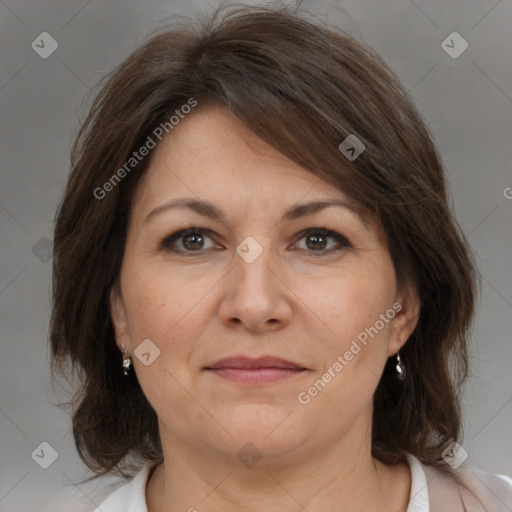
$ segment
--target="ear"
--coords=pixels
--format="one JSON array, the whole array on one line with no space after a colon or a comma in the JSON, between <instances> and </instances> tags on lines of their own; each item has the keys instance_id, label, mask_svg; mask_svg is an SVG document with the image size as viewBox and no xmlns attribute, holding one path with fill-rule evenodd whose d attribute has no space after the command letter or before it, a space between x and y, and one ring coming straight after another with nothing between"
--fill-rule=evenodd
<instances>
[{"instance_id":1,"label":"ear","mask_svg":"<svg viewBox=\"0 0 512 512\"><path fill-rule=\"evenodd\" d=\"M401 291L397 293L393 309L398 310L396 315L393 319L392 324L392 331L388 351L388 357L395 355L398 351L406 342L413 332L418 322L420 311L420 302L418 294L411 283L403 287Z\"/></svg>"},{"instance_id":2,"label":"ear","mask_svg":"<svg viewBox=\"0 0 512 512\"><path fill-rule=\"evenodd\" d=\"M111 290L109 299L111 318L115 333L116 343L120 350L123 343L128 352L131 352L131 342L127 327L127 318L125 306L122 298L119 284L115 283Z\"/></svg>"}]
</instances>

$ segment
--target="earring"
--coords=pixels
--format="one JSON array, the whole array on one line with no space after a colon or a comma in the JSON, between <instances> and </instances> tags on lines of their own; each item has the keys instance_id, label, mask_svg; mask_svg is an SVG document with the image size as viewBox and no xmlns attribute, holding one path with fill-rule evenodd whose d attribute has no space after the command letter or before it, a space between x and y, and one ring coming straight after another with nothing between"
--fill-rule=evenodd
<instances>
[{"instance_id":1,"label":"earring","mask_svg":"<svg viewBox=\"0 0 512 512\"><path fill-rule=\"evenodd\" d=\"M395 367L397 378L402 381L404 381L406 377L406 370L405 366L402 362L399 354L399 350L398 348L397 357L397 363Z\"/></svg>"},{"instance_id":2,"label":"earring","mask_svg":"<svg viewBox=\"0 0 512 512\"><path fill-rule=\"evenodd\" d=\"M124 344L121 344L121 349L123 353L123 363L122 361L123 371L124 375L127 376L128 375L128 371L132 365L132 361L130 356L129 355L127 350L125 349Z\"/></svg>"}]
</instances>

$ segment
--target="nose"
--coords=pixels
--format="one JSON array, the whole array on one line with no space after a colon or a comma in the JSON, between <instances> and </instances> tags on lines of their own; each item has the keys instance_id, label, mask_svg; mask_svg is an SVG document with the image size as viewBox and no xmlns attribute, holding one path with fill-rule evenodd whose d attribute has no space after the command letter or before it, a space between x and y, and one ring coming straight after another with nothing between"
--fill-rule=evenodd
<instances>
[{"instance_id":1,"label":"nose","mask_svg":"<svg viewBox=\"0 0 512 512\"><path fill-rule=\"evenodd\" d=\"M292 315L292 302L293 294L285 282L283 271L279 272L279 267L276 261L272 261L271 250L266 248L254 261L248 262L235 252L233 267L223 281L224 285L222 301L219 310L219 315L223 323L230 326L243 325L247 330L261 332L277 330L283 328L290 322Z\"/></svg>"}]
</instances>

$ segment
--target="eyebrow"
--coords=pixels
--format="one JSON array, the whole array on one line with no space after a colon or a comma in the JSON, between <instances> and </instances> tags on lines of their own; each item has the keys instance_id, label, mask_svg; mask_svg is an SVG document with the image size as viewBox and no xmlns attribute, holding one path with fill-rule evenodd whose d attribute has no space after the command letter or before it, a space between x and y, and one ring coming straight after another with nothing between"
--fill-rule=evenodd
<instances>
[{"instance_id":1,"label":"eyebrow","mask_svg":"<svg viewBox=\"0 0 512 512\"><path fill-rule=\"evenodd\" d=\"M280 220L289 221L311 215L331 207L341 207L350 211L356 215L363 224L367 225L367 220L360 207L350 201L342 199L330 199L328 200L318 200L292 206L285 210ZM151 210L144 220L144 224L157 215L170 209L177 208L187 208L202 216L206 217L213 220L219 220L225 223L226 217L224 212L212 203L194 198L177 198L163 204Z\"/></svg>"}]
</instances>

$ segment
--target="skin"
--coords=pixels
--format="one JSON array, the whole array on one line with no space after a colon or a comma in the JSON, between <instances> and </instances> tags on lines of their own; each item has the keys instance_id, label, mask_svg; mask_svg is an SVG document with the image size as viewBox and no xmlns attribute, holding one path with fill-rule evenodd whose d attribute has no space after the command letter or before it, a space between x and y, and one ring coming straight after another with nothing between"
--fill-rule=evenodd
<instances>
[{"instance_id":1,"label":"skin","mask_svg":"<svg viewBox=\"0 0 512 512\"><path fill-rule=\"evenodd\" d=\"M165 461L151 473L146 492L148 511L277 511L282 512L338 510L406 511L410 490L410 474L406 462L389 468L371 457L372 399L387 359L395 354L416 327L419 306L416 294L408 288L398 290L391 258L379 228L374 222L366 223L352 210L335 206L296 220L280 220L285 208L314 200L348 199L345 194L276 152L220 107L211 105L202 107L182 120L154 151L153 159L134 196L119 286L111 291L111 309L118 347L123 344L130 355L141 387L157 414ZM307 370L282 381L256 386L234 383L203 369L223 357L272 355L301 363ZM396 301L403 307L306 406L297 400L347 350L358 334L374 324ZM169 200L185 197L209 201L225 212L225 220L212 220L185 208L168 209L143 222L150 211ZM186 236L174 242L173 247L189 253L181 255L159 247L160 240L186 227L209 229L198 242ZM236 247L250 235L264 251L250 264L237 254ZM303 230L324 227L342 235L352 244L346 247L330 236L319 246ZM133 353L143 339L150 339L161 352L147 367ZM242 464L236 453L249 441L263 456L252 468Z\"/></svg>"}]
</instances>

